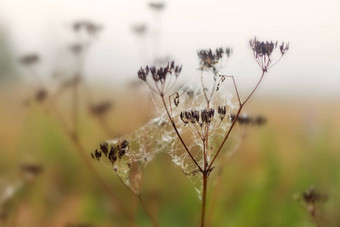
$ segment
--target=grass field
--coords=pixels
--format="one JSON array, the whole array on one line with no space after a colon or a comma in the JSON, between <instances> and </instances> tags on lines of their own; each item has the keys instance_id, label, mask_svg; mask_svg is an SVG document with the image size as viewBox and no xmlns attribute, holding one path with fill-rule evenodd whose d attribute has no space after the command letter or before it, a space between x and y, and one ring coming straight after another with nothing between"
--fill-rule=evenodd
<instances>
[{"instance_id":1,"label":"grass field","mask_svg":"<svg viewBox=\"0 0 340 227\"><path fill-rule=\"evenodd\" d=\"M320 209L322 226L339 226L340 182L339 168L340 152L340 104L335 100L317 100L301 98L276 98L267 99L255 97L245 111L250 114L260 114L266 116L267 124L260 128L251 128L246 131L246 136L241 146L223 169L222 179L218 189L218 197L211 216L211 226L315 226L303 205L294 198L313 185L319 190L328 194L329 199ZM110 186L114 194L127 205L134 218L127 218L118 207L114 207L77 152L73 143L64 132L55 114L34 103L28 108L21 104L25 92L14 86L0 90L0 192L4 194L5 189L18 184L24 177L18 167L23 163L37 163L43 167L42 173L32 180L24 182L10 199L6 207L7 219L2 223L11 226L150 226L149 220L137 201L132 195L119 181L111 170L93 161L95 168ZM159 222L160 226L194 226L199 224L200 204L193 186L180 169L173 165L169 156L161 152L146 168L142 188L142 195L147 205ZM124 101L116 94L112 96L115 103L114 109L108 114L108 121L114 135L121 135L132 131L142 126L154 114L151 105L140 95L118 94ZM91 154L101 141L108 139L98 123L83 110L80 115L81 128L80 139L92 163ZM208 191L208 215L211 205L213 181ZM61 112L67 115L69 110L66 99ZM242 128L237 128L232 136L236 137L240 135Z\"/></svg>"}]
</instances>

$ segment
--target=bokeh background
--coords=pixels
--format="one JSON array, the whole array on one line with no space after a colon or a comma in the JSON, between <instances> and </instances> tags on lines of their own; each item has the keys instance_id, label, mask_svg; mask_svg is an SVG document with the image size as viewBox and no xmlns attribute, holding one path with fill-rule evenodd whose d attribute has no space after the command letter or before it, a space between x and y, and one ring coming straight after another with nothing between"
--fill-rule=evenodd
<instances>
[{"instance_id":1,"label":"bokeh background","mask_svg":"<svg viewBox=\"0 0 340 227\"><path fill-rule=\"evenodd\" d=\"M222 179L218 187L218 198L211 216L211 226L314 226L302 200L296 199L311 186L328 195L328 201L319 205L321 226L339 226L340 178L339 174L340 102L340 16L337 12L340 4L337 0L313 1L223 1L144 1L140 0L84 1L2 0L0 4L0 195L1 225L8 226L151 226L150 221L136 199L119 181L112 171L91 159L90 153L103 141L135 131L158 114L146 89L137 81L137 72L140 66L163 63L173 59L184 67L178 84L186 84L199 78L197 50L209 48L230 47L233 53L222 73L235 76L241 93L244 97L258 79L260 71L253 58L248 41L255 36L260 39L290 42L290 49L281 61L271 70L245 110L248 114L265 116L268 122L260 128L236 128L234 137L245 135L243 142L235 154L223 169ZM143 176L142 193L147 205L162 226L196 226L199 222L200 202L193 186L166 154L160 153L147 167ZM73 126L72 110L74 105L72 89L59 90L61 84L71 84L76 73L81 73L83 81L78 87L79 103L79 141L86 156L79 154L79 148L65 128ZM111 200L90 169L89 162L109 187L109 191L125 204L133 215L129 217ZM74 22L89 21L100 28L93 35L79 34L74 31ZM95 114L92 107L106 102L105 114ZM22 64L22 56L39 56L37 61ZM50 97L55 98L58 112L51 107ZM85 45L79 55L77 47L80 42ZM210 200L215 189L210 189ZM60 113L65 121L60 122Z\"/></svg>"}]
</instances>

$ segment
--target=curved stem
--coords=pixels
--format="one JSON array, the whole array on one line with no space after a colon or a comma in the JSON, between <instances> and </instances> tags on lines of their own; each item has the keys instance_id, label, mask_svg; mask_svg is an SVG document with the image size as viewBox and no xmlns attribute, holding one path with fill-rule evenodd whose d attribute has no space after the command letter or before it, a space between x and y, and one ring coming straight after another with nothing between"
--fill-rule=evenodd
<instances>
[{"instance_id":1,"label":"curved stem","mask_svg":"<svg viewBox=\"0 0 340 227\"><path fill-rule=\"evenodd\" d=\"M238 111L235 117L222 142L217 150L217 151L210 164L208 168L208 169L212 169L211 168L216 158L220 152L224 144L228 138L233 128L234 127L237 120L244 106L254 93L257 89L261 82L265 74L265 71L262 71L262 74L258 82L246 99L241 103L240 104Z\"/></svg>"},{"instance_id":2,"label":"curved stem","mask_svg":"<svg viewBox=\"0 0 340 227\"><path fill-rule=\"evenodd\" d=\"M61 123L62 126L64 131L68 136L75 147L77 151L84 161L86 165L97 181L101 187L109 196L111 202L121 210L130 218L133 218L129 211L117 197L115 193L114 193L109 185L103 179L98 173L91 162L87 157L87 155L86 150L72 131L71 131L67 125L67 123L61 114L55 106L54 105L53 111L56 115ZM53 103L50 104L53 105Z\"/></svg>"},{"instance_id":3,"label":"curved stem","mask_svg":"<svg viewBox=\"0 0 340 227\"><path fill-rule=\"evenodd\" d=\"M200 171L203 172L203 170L199 164L197 162L189 150L181 136L178 131L174 121L173 120L171 116L167 106L164 98L164 94L160 94L163 104L167 113L167 114L172 126L181 142L184 147L186 151L189 155Z\"/></svg>"}]
</instances>

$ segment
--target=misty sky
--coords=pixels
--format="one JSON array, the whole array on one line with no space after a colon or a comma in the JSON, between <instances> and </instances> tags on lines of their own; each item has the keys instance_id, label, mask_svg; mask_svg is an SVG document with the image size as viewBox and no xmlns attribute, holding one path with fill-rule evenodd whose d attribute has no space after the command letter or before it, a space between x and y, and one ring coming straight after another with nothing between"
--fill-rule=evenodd
<instances>
[{"instance_id":1,"label":"misty sky","mask_svg":"<svg viewBox=\"0 0 340 227\"><path fill-rule=\"evenodd\" d=\"M136 72L140 65L150 63L154 50L154 46L151 35L143 41L132 33L131 24L145 23L149 26L151 33L160 26L160 48L159 53L170 56L183 65L183 77L193 77L199 75L197 70L198 62L196 51L203 48L232 47L234 52L224 73L235 76L242 85L253 84L259 74L259 70L252 56L248 43L249 39L256 36L260 39L289 41L291 49L287 55L269 74L262 92L270 92L282 95L287 94L298 94L318 96L340 95L340 12L340 1L336 0L315 1L311 0L287 0L283 1L263 0L252 1L241 0L237 1L197 0L168 0L164 11L158 18L147 6L148 1L134 0L72 0L0 0L0 24L5 31L16 56L29 52L38 52L45 59L43 63L46 71L55 66L55 62L63 56L63 49L71 43L69 25L73 20L86 18L103 25L104 29L89 54L87 61L86 76L90 81L106 81L114 83L129 80L136 76ZM142 58L140 50L144 50Z\"/></svg>"}]
</instances>

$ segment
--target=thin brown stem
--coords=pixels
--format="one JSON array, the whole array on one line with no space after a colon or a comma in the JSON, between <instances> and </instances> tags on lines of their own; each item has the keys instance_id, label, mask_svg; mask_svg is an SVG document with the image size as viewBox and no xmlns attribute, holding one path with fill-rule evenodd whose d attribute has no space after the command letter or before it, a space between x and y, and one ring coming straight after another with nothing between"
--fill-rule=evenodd
<instances>
[{"instance_id":1,"label":"thin brown stem","mask_svg":"<svg viewBox=\"0 0 340 227\"><path fill-rule=\"evenodd\" d=\"M114 193L109 185L103 179L98 173L94 167L91 161L88 159L86 150L75 135L74 132L71 131L67 125L67 123L62 115L59 111L57 107L51 103L50 104L54 107L52 112L55 113L56 116L59 120L60 121L64 131L68 136L75 147L77 152L81 156L89 170L94 176L97 181L101 187L109 196L110 200L111 200L112 204L118 207L118 210L120 210L128 216L126 217L133 218L129 211L117 197Z\"/></svg>"},{"instance_id":2,"label":"thin brown stem","mask_svg":"<svg viewBox=\"0 0 340 227\"><path fill-rule=\"evenodd\" d=\"M317 217L316 214L314 214L312 215L313 221L314 221L316 226L318 227L322 227L321 226Z\"/></svg>"},{"instance_id":3,"label":"thin brown stem","mask_svg":"<svg viewBox=\"0 0 340 227\"><path fill-rule=\"evenodd\" d=\"M238 99L239 105L241 105L241 101L237 86L235 81L234 76L226 76L228 75L224 76L227 77L232 78L235 91L236 94Z\"/></svg>"},{"instance_id":4,"label":"thin brown stem","mask_svg":"<svg viewBox=\"0 0 340 227\"><path fill-rule=\"evenodd\" d=\"M258 82L254 88L245 100L246 101L241 102L239 108L235 117L222 142L217 150L217 151L210 164L208 169L212 169L211 168L216 158L220 152L224 144L228 138L233 128L234 127L237 120L244 106L254 93L257 89L261 82L264 76L266 71L262 71L262 74Z\"/></svg>"},{"instance_id":5,"label":"thin brown stem","mask_svg":"<svg viewBox=\"0 0 340 227\"><path fill-rule=\"evenodd\" d=\"M206 88L204 85L203 76L203 70L201 70L201 83L205 99L206 99L207 104L208 106L210 101L207 95Z\"/></svg>"},{"instance_id":6,"label":"thin brown stem","mask_svg":"<svg viewBox=\"0 0 340 227\"><path fill-rule=\"evenodd\" d=\"M201 225L199 226L204 227L205 225L205 217L206 205L207 189L208 174L206 171L202 173L202 177L203 183L202 183L203 188L202 201L201 218Z\"/></svg>"},{"instance_id":7,"label":"thin brown stem","mask_svg":"<svg viewBox=\"0 0 340 227\"><path fill-rule=\"evenodd\" d=\"M75 80L78 81L74 84L73 93L73 113L74 131L74 136L78 138L79 127L78 120L78 98L79 100L78 93L78 85L80 77L80 75L76 74L75 75Z\"/></svg>"},{"instance_id":8,"label":"thin brown stem","mask_svg":"<svg viewBox=\"0 0 340 227\"><path fill-rule=\"evenodd\" d=\"M138 194L137 196L140 202L140 203L144 210L147 214L152 222L152 224L154 227L158 227L157 221L155 219L152 214L147 207L144 201L141 196L141 195Z\"/></svg>"},{"instance_id":9,"label":"thin brown stem","mask_svg":"<svg viewBox=\"0 0 340 227\"><path fill-rule=\"evenodd\" d=\"M263 70L260 79L252 91L245 100L244 102L243 100L242 106L245 105L250 98L256 90L260 84L262 80L264 77L266 71Z\"/></svg>"},{"instance_id":10,"label":"thin brown stem","mask_svg":"<svg viewBox=\"0 0 340 227\"><path fill-rule=\"evenodd\" d=\"M175 123L171 116L167 106L164 98L164 94L160 94L164 107L167 113L167 114L172 126L181 142L187 153L188 153L192 160L196 165L200 171L201 172L203 172L203 170L199 164L197 162L189 150L181 136L178 131Z\"/></svg>"}]
</instances>

